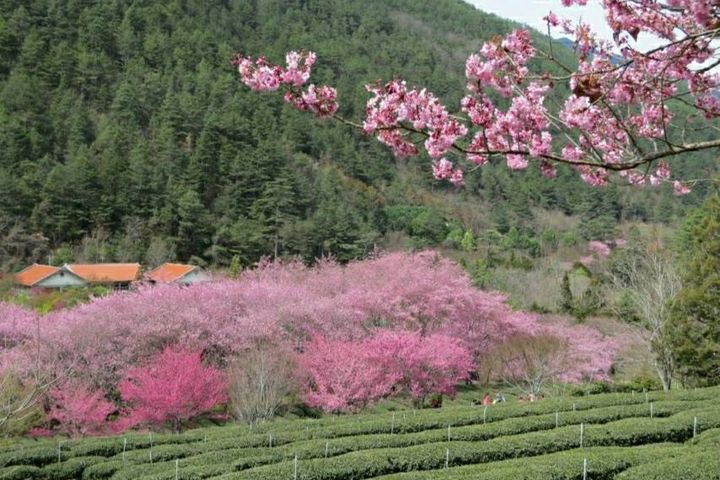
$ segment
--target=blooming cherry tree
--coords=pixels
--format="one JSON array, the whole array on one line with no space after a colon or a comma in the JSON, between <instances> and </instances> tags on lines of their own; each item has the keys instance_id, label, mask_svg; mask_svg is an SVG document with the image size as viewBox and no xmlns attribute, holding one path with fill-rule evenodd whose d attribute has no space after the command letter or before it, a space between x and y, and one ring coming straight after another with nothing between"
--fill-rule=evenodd
<instances>
[{"instance_id":1,"label":"blooming cherry tree","mask_svg":"<svg viewBox=\"0 0 720 480\"><path fill-rule=\"evenodd\" d=\"M146 365L131 369L118 387L123 400L130 406L129 415L119 420L119 425L126 427L142 424L161 426L169 422L177 432L182 423L209 411L215 406L226 402L226 382L223 374L215 368L202 365L200 353L182 351L167 347Z\"/></svg>"},{"instance_id":2,"label":"blooming cherry tree","mask_svg":"<svg viewBox=\"0 0 720 480\"><path fill-rule=\"evenodd\" d=\"M300 363L307 375L306 401L310 405L329 411L357 409L387 396L406 393L420 406L427 395L435 393L454 396L457 384L466 379L473 368L473 361L470 352L456 339L440 334L423 337L418 332L379 330L371 337L358 341L331 341L318 337L306 346L307 350L300 358Z\"/></svg>"},{"instance_id":3,"label":"blooming cherry tree","mask_svg":"<svg viewBox=\"0 0 720 480\"><path fill-rule=\"evenodd\" d=\"M454 114L429 90L409 86L401 79L367 85L371 97L367 103L365 120L360 124L338 116L337 92L329 86L303 88L317 59L315 53L288 52L285 67L273 65L264 57L254 59L238 55L235 60L242 81L257 92L285 89L284 99L295 108L312 112L318 117L332 117L376 137L399 157L418 155L423 149L432 159L433 176L461 185L466 166L480 166L500 156L510 169L524 169L535 162L544 176L554 178L558 162L571 165L585 182L598 186L607 184L613 173L629 184L654 186L671 182L677 196L690 192L690 182L672 179L668 158L684 153L720 147L720 138L693 142L686 139L687 130L713 129L705 120L720 117L719 77L714 68L720 64L716 39L720 30L720 8L715 0L602 0L608 23L614 33L612 41L598 39L586 23L564 20L550 12L545 18L549 34L554 28L574 38L578 65L563 65L554 54L551 41L545 50L534 45L529 32L521 28L487 42L466 60L467 93ZM545 103L551 89L560 84L568 84L570 92L557 111L551 111ZM532 73L527 65L535 58L549 59L563 73ZM664 42L658 47L646 52L636 48L634 41L641 34L654 36ZM690 117L679 118L672 104L692 107ZM501 108L492 100L498 96L508 99L509 108ZM588 0L563 0L563 5L585 5Z\"/></svg>"},{"instance_id":4,"label":"blooming cherry tree","mask_svg":"<svg viewBox=\"0 0 720 480\"><path fill-rule=\"evenodd\" d=\"M107 420L109 415L116 410L115 405L105 399L102 391L92 391L86 386L77 382L66 382L61 386L52 390L51 394L52 404L48 417L52 420L59 422L59 429L66 434L73 436L81 436L103 434L107 429Z\"/></svg>"}]
</instances>

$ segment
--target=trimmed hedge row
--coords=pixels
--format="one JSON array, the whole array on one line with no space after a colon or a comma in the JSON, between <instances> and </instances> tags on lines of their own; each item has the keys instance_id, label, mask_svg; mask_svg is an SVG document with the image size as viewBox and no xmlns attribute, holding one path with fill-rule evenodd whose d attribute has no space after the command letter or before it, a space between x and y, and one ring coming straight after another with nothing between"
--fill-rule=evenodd
<instances>
[{"instance_id":1,"label":"trimmed hedge row","mask_svg":"<svg viewBox=\"0 0 720 480\"><path fill-rule=\"evenodd\" d=\"M253 430L243 426L231 426L194 429L181 435L163 435L131 434L121 437L109 437L93 439L76 439L63 441L63 448L70 451L67 457L86 456L111 456L123 452L123 438L127 439L127 450L167 444L179 444L224 440L237 443L241 437L244 444L235 446L263 446L267 444L268 434L272 434L274 445L315 438L331 438L364 434L389 433L406 433L444 427L448 424L460 426L479 423L482 419L483 407L471 406L461 406L432 410L412 411L408 410L395 412L395 422L392 421L392 413L353 415L301 421L288 419L279 419L257 427ZM641 393L631 394L608 393L574 399L546 400L531 404L503 404L489 406L486 420L490 422L507 418L546 414L557 411L582 410L617 405L627 405L645 403L645 395ZM720 392L720 388L713 387L696 390L648 393L647 398L651 401L667 400L696 401L716 399ZM24 452L31 449L57 449L55 440L42 440L29 447L23 443L3 450L10 453L19 451ZM0 454L0 466L16 465L6 461L5 454Z\"/></svg>"},{"instance_id":2,"label":"trimmed hedge row","mask_svg":"<svg viewBox=\"0 0 720 480\"><path fill-rule=\"evenodd\" d=\"M446 428L412 434L398 435L377 435L339 438L331 441L315 440L294 443L271 449L265 448L220 450L206 454L194 455L200 451L186 451L189 445L179 449L169 449L167 445L159 454L153 452L153 460L171 460L173 454L182 459L181 466L190 465L202 465L210 462L233 463L236 470L246 469L290 459L297 455L299 459L319 458L368 449L411 446L447 440L448 430ZM540 416L509 419L485 425L478 425L450 428L450 439L473 441L555 428L555 414ZM557 416L559 425L586 423L603 423L623 418L649 415L649 406L643 405L620 406L587 411L567 412ZM653 409L656 416L664 416L683 411L688 404L683 402L661 402ZM131 480L146 472L147 466L125 467L112 477L119 480ZM126 461L134 463L143 463L149 460L148 450L132 452L126 455ZM151 466L152 472L174 471L174 462L170 464L155 464ZM201 445L206 448L212 444Z\"/></svg>"},{"instance_id":3,"label":"trimmed hedge row","mask_svg":"<svg viewBox=\"0 0 720 480\"><path fill-rule=\"evenodd\" d=\"M720 447L720 428L716 428L701 432L694 441L695 444L707 447ZM702 431L702 425L699 425Z\"/></svg>"},{"instance_id":4,"label":"trimmed hedge row","mask_svg":"<svg viewBox=\"0 0 720 480\"><path fill-rule=\"evenodd\" d=\"M56 463L47 465L41 469L40 473L42 479L63 480L71 480L81 478L85 469L91 466L102 462L106 462L107 458L96 456L88 456L86 457L75 457L61 463Z\"/></svg>"},{"instance_id":5,"label":"trimmed hedge row","mask_svg":"<svg viewBox=\"0 0 720 480\"><path fill-rule=\"evenodd\" d=\"M577 448L580 443L580 430L577 426L563 427L547 432L536 432L508 437L501 437L481 442L447 442L400 448L391 448L359 451L329 458L305 460L299 463L299 477L303 480L340 480L372 477L396 472L440 469L447 461L450 466L492 462L510 458L534 456ZM692 419L696 415L706 427L720 427L720 406L706 409L681 413L669 418L621 420L604 425L589 425L583 432L583 446L629 446L666 441L683 441L692 436ZM294 467L292 460L228 474L219 478L238 480L281 478L292 478ZM242 460L237 468L245 468Z\"/></svg>"},{"instance_id":6,"label":"trimmed hedge row","mask_svg":"<svg viewBox=\"0 0 720 480\"><path fill-rule=\"evenodd\" d=\"M60 443L60 461L76 457L100 456L105 457L120 456L126 447L126 461L136 463L147 455L149 462L149 453L145 451L152 445L154 461L168 460L221 449L267 447L271 435L273 446L285 445L300 441L305 441L310 437L325 439L364 435L421 432L428 430L445 428L449 424L457 426L482 424L485 420L488 424L513 418L522 419L525 424L527 419L560 411L562 419L590 409L593 404L603 404L613 399L617 394L595 399L587 398L575 405L577 411L573 412L573 402L559 402L551 401L520 405L501 405L489 407L485 415L483 407L460 407L453 409L421 412L411 418L407 411L404 419L398 414L395 422L386 414L380 419L355 425L343 423L331 424L325 431L313 430L305 431L299 430L291 431L261 434L248 434L248 429L241 427L214 428L223 434L211 436L195 432L179 435L132 435L111 438L64 441ZM0 455L0 466L29 465L41 467L58 461L58 443L44 442L37 446L12 449ZM638 411L650 408L646 403L621 403L616 408L631 408ZM697 396L697 401L674 402L678 405L685 403L689 408L694 403L703 402L704 396ZM659 402L657 407L668 402ZM570 409L562 410L569 405Z\"/></svg>"},{"instance_id":7,"label":"trimmed hedge row","mask_svg":"<svg viewBox=\"0 0 720 480\"><path fill-rule=\"evenodd\" d=\"M502 461L479 465L464 466L432 471L403 473L378 477L377 480L552 480L582 480L583 464L587 459L587 477L596 480L612 480L619 472L635 466L671 458L676 458L687 454L688 447L672 444L653 444L639 447L597 447L572 450L535 457Z\"/></svg>"},{"instance_id":8,"label":"trimmed hedge row","mask_svg":"<svg viewBox=\"0 0 720 480\"><path fill-rule=\"evenodd\" d=\"M20 465L3 468L0 468L0 480L29 480L39 478L40 469L38 467L27 465Z\"/></svg>"},{"instance_id":9,"label":"trimmed hedge row","mask_svg":"<svg viewBox=\"0 0 720 480\"><path fill-rule=\"evenodd\" d=\"M192 444L166 444L152 447L152 464L149 449L131 450L126 452L124 462L121 454L109 458L97 457L76 457L57 464L57 451L33 452L33 458L53 462L43 468L43 478L52 479L79 478L84 469L101 461L110 463L109 467L88 468L84 478L107 478L111 476L117 480L133 479L150 474L162 475L175 470L175 459L180 459L181 470L198 469L205 474L210 474L204 467L211 465L226 465L222 471L247 469L291 459L297 454L300 459L324 458L326 446L328 456L335 456L355 451L370 449L412 446L446 441L448 432L445 428L403 435L371 435L339 438L328 441L322 440L303 441L272 448L229 448L237 445L237 440L225 440L217 442L199 442ZM516 417L492 423L450 428L450 436L452 440L474 441L555 428L555 414L524 417ZM559 426L584 423L604 423L623 418L633 418L649 415L650 409L648 404L631 405L563 412L557 417ZM705 402L687 402L672 401L653 404L653 412L658 418L685 410L689 406L699 406Z\"/></svg>"},{"instance_id":10,"label":"trimmed hedge row","mask_svg":"<svg viewBox=\"0 0 720 480\"><path fill-rule=\"evenodd\" d=\"M720 480L720 452L714 447L713 449L704 449L676 458L644 464L627 470L615 477L618 480Z\"/></svg>"}]
</instances>

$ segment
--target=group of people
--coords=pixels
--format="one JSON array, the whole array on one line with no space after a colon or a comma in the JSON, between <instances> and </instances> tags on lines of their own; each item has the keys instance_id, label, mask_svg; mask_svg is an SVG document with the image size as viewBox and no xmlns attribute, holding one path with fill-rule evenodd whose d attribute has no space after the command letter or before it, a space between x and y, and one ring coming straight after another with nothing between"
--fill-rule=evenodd
<instances>
[{"instance_id":1,"label":"group of people","mask_svg":"<svg viewBox=\"0 0 720 480\"><path fill-rule=\"evenodd\" d=\"M497 393L494 398L487 391L479 402L477 400L472 403L484 405L489 405L504 402L506 402L506 397L500 392ZM518 402L527 402L525 401L533 402L537 400L537 396L533 393L531 393L527 396L521 396L523 395L517 397Z\"/></svg>"}]
</instances>

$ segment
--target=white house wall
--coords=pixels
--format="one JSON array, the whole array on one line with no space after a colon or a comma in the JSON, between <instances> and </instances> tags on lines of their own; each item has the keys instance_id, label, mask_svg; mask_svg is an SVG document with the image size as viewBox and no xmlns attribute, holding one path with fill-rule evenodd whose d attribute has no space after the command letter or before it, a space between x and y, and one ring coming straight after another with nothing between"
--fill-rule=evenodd
<instances>
[{"instance_id":1,"label":"white house wall","mask_svg":"<svg viewBox=\"0 0 720 480\"><path fill-rule=\"evenodd\" d=\"M88 284L85 280L72 273L62 270L56 272L37 283L33 286L44 288L61 288L75 286L82 286Z\"/></svg>"},{"instance_id":2,"label":"white house wall","mask_svg":"<svg viewBox=\"0 0 720 480\"><path fill-rule=\"evenodd\" d=\"M197 269L190 272L176 281L176 283L190 285L188 284L193 284L206 282L210 280L209 275L200 269Z\"/></svg>"}]
</instances>

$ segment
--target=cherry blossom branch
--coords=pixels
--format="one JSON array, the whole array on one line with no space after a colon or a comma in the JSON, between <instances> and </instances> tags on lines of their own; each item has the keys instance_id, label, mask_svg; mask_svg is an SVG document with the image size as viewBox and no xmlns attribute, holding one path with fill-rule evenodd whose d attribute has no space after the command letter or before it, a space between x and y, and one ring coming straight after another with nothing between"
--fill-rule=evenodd
<instances>
[{"instance_id":1,"label":"cherry blossom branch","mask_svg":"<svg viewBox=\"0 0 720 480\"><path fill-rule=\"evenodd\" d=\"M239 56L235 61L243 82L256 91L285 90L284 100L297 109L313 112L317 117L329 117L377 138L401 158L419 154L423 148L433 160L433 175L459 185L463 183L463 163L481 167L492 157L504 156L510 169L526 169L531 161L538 162L541 173L548 177L556 176L555 163L571 165L585 182L595 185L607 185L612 171L632 185L657 185L671 181L669 165L661 160L684 153L720 147L720 141L686 142L686 128L681 129L683 142L678 144L670 134L675 114L667 102L676 99L693 107L708 119L720 117L720 98L714 94L720 87L720 77L707 65L699 69L693 67L717 56L713 42L720 33L720 11L712 0L667 0L666 4L655 1L605 0L608 23L614 31L614 46L620 49L622 61L618 63L611 42L598 40L586 24L562 21L552 13L545 17L548 27L561 27L566 33L574 35L579 62L575 70L557 60L550 37L549 54L533 48L529 32L519 29L485 43L478 53L470 55L465 66L468 94L460 101L463 114L451 113L441 101L426 89L410 88L400 79L366 86L371 95L366 106L366 116L362 124L338 116L335 88L311 85L303 90L316 59L314 53L290 52L286 58L287 67L270 65L263 56L256 60ZM532 57L546 57L569 75L531 75L527 66ZM544 103L549 90L560 81L568 81L571 93L553 114ZM643 32L667 39L662 45L642 53L631 47L628 41ZM509 99L509 107L502 111L490 98L491 91ZM688 186L676 180L672 183L677 194L688 193ZM563 0L564 5L585 4L588 0ZM558 148L554 137L559 133L566 142ZM445 157L451 154L461 157L456 164ZM650 141L652 153L644 150L643 141ZM657 167L652 174L649 167L657 161ZM686 84L687 92L677 93ZM719 58L710 65L720 65Z\"/></svg>"}]
</instances>

